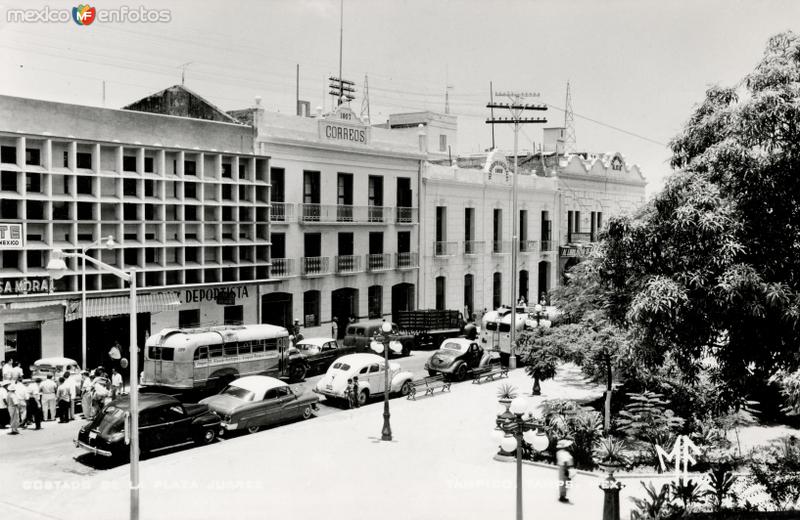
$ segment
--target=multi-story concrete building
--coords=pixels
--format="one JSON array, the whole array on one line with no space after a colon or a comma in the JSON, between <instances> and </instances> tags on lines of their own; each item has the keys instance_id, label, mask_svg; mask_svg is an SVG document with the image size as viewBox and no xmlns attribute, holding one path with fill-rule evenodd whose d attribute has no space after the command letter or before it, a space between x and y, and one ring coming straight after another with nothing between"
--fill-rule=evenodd
<instances>
[{"instance_id":1,"label":"multi-story concrete building","mask_svg":"<svg viewBox=\"0 0 800 520\"><path fill-rule=\"evenodd\" d=\"M120 279L87 263L86 272L87 307L81 309L81 262L68 258L69 273L60 280L53 281L45 269L50 249L77 250L125 271L136 270L139 300L139 333L141 345L148 333L170 327L257 321L259 284L269 280L269 157L254 152L253 128L239 122L197 97L193 110L205 114L207 120L142 113L0 96L0 228L18 232L20 241L0 241L0 331L5 357L20 360L25 368L38 357L62 355L81 360L80 317L84 312L88 320L88 365L100 364L114 339L127 344L128 291ZM109 235L116 243L110 250L92 243ZM192 94L186 91L177 94L184 99Z\"/></svg>"}]
</instances>

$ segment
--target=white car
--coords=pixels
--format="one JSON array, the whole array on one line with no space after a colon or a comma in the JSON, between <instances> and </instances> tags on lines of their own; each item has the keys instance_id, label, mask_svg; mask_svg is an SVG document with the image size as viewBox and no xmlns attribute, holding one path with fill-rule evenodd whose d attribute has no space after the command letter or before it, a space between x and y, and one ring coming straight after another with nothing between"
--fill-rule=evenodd
<instances>
[{"instance_id":1,"label":"white car","mask_svg":"<svg viewBox=\"0 0 800 520\"><path fill-rule=\"evenodd\" d=\"M44 380L48 374L52 374L54 379L58 382L58 377L62 376L66 370L70 373L70 378L80 379L81 375L81 370L77 362L69 358L61 357L49 357L36 360L31 367L32 378L40 377Z\"/></svg>"},{"instance_id":2,"label":"white car","mask_svg":"<svg viewBox=\"0 0 800 520\"><path fill-rule=\"evenodd\" d=\"M346 399L347 380L358 376L358 396L359 404L364 405L370 396L381 395L385 390L385 363L384 358L375 354L363 353L348 355L338 358L329 368L321 380L316 385L313 391L332 399ZM389 362L389 371L390 393L398 393L402 395L408 395L412 388L411 383L413 376L411 372L402 370L399 364L395 362Z\"/></svg>"}]
</instances>

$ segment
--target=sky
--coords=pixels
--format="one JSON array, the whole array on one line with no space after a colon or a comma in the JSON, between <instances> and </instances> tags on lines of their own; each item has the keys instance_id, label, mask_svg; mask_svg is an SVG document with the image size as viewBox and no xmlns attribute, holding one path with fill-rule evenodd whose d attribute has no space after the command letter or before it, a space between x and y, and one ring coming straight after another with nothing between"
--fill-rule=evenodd
<instances>
[{"instance_id":1,"label":"sky","mask_svg":"<svg viewBox=\"0 0 800 520\"><path fill-rule=\"evenodd\" d=\"M384 122L391 113L425 110L445 111L445 92L449 92L450 112L459 118L458 154L474 153L491 147L491 133L486 121L491 83L495 91L520 91L540 94L527 102L549 104L549 111L530 115L547 117L547 125L526 125L520 135L520 149L529 150L541 143L542 126L563 126L567 81L571 87L578 150L594 152L617 151L639 166L647 180L649 196L658 191L670 172L668 142L676 135L711 85L734 85L759 62L768 37L781 31L800 30L800 2L789 0L662 0L343 0L342 76L356 82L357 98L351 106L359 113L367 77L372 123ZM96 21L84 27L75 23L10 23L7 18L7 9L70 9L78 3L31 0L0 0L0 94L98 106L106 106L114 109L186 79L185 85L225 110L252 106L257 95L268 110L294 113L297 64L300 71L300 97L314 107L332 108L326 78L339 72L340 0L184 1L107 1L89 4L101 11L123 7L169 10L169 22L145 23ZM513 151L511 124L496 127L496 147Z\"/></svg>"}]
</instances>

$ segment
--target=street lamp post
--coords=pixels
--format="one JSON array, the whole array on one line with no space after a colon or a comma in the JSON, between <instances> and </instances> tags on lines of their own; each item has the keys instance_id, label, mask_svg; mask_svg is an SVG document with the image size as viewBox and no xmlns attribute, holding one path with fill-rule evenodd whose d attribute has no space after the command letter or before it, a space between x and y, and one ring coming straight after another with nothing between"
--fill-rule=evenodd
<instances>
[{"instance_id":1,"label":"street lamp post","mask_svg":"<svg viewBox=\"0 0 800 520\"><path fill-rule=\"evenodd\" d=\"M511 403L507 410L497 416L496 423L496 430L501 449L505 452L516 452L516 520L523 520L522 479L522 449L523 441L527 442L537 452L544 451L549 445L549 438L541 431L542 423L527 412L527 400L521 396L517 396Z\"/></svg>"},{"instance_id":2,"label":"street lamp post","mask_svg":"<svg viewBox=\"0 0 800 520\"><path fill-rule=\"evenodd\" d=\"M81 361L83 369L88 369L87 352L86 308L86 256L87 251L101 243L104 243L105 247L109 249L113 248L115 244L113 236L109 235L101 238L82 248L81 249L81 260L82 264L81 275L81 349L82 357Z\"/></svg>"},{"instance_id":3,"label":"street lamp post","mask_svg":"<svg viewBox=\"0 0 800 520\"><path fill-rule=\"evenodd\" d=\"M389 395L390 391L389 372L389 346L391 341L392 327L391 323L383 321L380 332L376 331L374 335L374 340L382 344L385 362L384 371L385 378L384 395L384 400L383 423L381 438L382 441L392 441L392 435L390 423Z\"/></svg>"},{"instance_id":4,"label":"street lamp post","mask_svg":"<svg viewBox=\"0 0 800 520\"><path fill-rule=\"evenodd\" d=\"M66 253L58 249L51 250L47 268L53 279L61 279L67 270L67 266L63 258L81 258L83 262L88 261L129 283L130 291L129 295L130 307L130 345L129 349L130 365L130 453L130 520L139 520L139 446L138 415L138 361L137 326L136 272L133 268L129 274L115 267L93 258L82 252Z\"/></svg>"}]
</instances>

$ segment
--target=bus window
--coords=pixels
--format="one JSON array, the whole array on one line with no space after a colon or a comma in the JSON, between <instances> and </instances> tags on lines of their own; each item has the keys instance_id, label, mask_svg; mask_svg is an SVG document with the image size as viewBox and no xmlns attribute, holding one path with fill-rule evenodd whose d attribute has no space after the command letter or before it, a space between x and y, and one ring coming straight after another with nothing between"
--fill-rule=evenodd
<instances>
[{"instance_id":1,"label":"bus window","mask_svg":"<svg viewBox=\"0 0 800 520\"><path fill-rule=\"evenodd\" d=\"M501 333L504 332L510 332L510 324L502 323L499 326L499 330Z\"/></svg>"},{"instance_id":2,"label":"bus window","mask_svg":"<svg viewBox=\"0 0 800 520\"><path fill-rule=\"evenodd\" d=\"M208 347L204 346L200 347L198 347L195 351L193 356L194 360L207 360L208 356Z\"/></svg>"},{"instance_id":3,"label":"bus window","mask_svg":"<svg viewBox=\"0 0 800 520\"><path fill-rule=\"evenodd\" d=\"M266 341L265 350L268 352L273 351L277 351L278 349L278 340L273 338L274 339L267 339Z\"/></svg>"},{"instance_id":4,"label":"bus window","mask_svg":"<svg viewBox=\"0 0 800 520\"><path fill-rule=\"evenodd\" d=\"M147 355L149 359L159 359L158 355L159 353L159 348L157 347L149 347L148 350Z\"/></svg>"},{"instance_id":5,"label":"bus window","mask_svg":"<svg viewBox=\"0 0 800 520\"><path fill-rule=\"evenodd\" d=\"M172 348L165 347L161 347L161 359L167 361L173 361L174 359L174 349Z\"/></svg>"},{"instance_id":6,"label":"bus window","mask_svg":"<svg viewBox=\"0 0 800 520\"><path fill-rule=\"evenodd\" d=\"M495 322L491 322L491 321L486 323L486 329L492 331L497 330L497 323Z\"/></svg>"},{"instance_id":7,"label":"bus window","mask_svg":"<svg viewBox=\"0 0 800 520\"><path fill-rule=\"evenodd\" d=\"M209 357L213 358L222 356L222 346L220 345L211 345L213 346L209 346Z\"/></svg>"},{"instance_id":8,"label":"bus window","mask_svg":"<svg viewBox=\"0 0 800 520\"><path fill-rule=\"evenodd\" d=\"M239 342L238 350L239 354L239 355L246 354L250 354L251 352L251 342L247 341L248 342Z\"/></svg>"},{"instance_id":9,"label":"bus window","mask_svg":"<svg viewBox=\"0 0 800 520\"><path fill-rule=\"evenodd\" d=\"M237 351L238 343L236 342L232 342L228 343L224 343L224 355L227 356L235 356L237 355Z\"/></svg>"},{"instance_id":10,"label":"bus window","mask_svg":"<svg viewBox=\"0 0 800 520\"><path fill-rule=\"evenodd\" d=\"M263 340L255 340L257 341L253 341L252 350L253 353L262 353L264 352L265 344Z\"/></svg>"}]
</instances>

